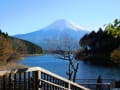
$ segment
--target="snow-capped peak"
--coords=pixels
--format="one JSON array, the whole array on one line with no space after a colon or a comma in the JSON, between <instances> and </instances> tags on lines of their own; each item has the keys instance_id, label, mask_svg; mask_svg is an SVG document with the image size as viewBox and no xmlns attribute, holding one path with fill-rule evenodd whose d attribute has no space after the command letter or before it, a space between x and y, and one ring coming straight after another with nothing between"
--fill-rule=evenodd
<instances>
[{"instance_id":1,"label":"snow-capped peak","mask_svg":"<svg viewBox=\"0 0 120 90\"><path fill-rule=\"evenodd\" d=\"M64 30L67 29L72 29L76 31L78 31L82 29L83 31L83 28L78 25L71 22L71 21L64 19L60 19L62 20L58 20L51 24L47 27L45 28L54 29Z\"/></svg>"}]
</instances>

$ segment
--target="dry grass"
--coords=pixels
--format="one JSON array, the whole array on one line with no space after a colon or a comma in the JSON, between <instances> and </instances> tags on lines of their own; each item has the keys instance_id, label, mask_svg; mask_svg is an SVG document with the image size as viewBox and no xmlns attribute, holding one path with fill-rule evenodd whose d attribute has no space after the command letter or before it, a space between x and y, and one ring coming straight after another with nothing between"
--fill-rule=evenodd
<instances>
[{"instance_id":1,"label":"dry grass","mask_svg":"<svg viewBox=\"0 0 120 90\"><path fill-rule=\"evenodd\" d=\"M24 68L29 67L22 64L19 64L14 62L10 62L6 64L0 64L0 70L3 70L14 69Z\"/></svg>"}]
</instances>

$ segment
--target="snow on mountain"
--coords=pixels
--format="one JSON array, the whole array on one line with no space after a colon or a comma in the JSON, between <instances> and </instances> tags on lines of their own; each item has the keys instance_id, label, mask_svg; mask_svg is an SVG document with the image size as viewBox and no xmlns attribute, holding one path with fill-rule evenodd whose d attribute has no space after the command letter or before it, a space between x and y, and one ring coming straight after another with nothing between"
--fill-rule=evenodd
<instances>
[{"instance_id":1,"label":"snow on mountain","mask_svg":"<svg viewBox=\"0 0 120 90\"><path fill-rule=\"evenodd\" d=\"M60 19L62 20L58 20L51 24L47 27L45 28L48 29L46 28L51 29L55 29L59 28L59 30L71 29L77 31L83 28L73 23L72 22L65 19Z\"/></svg>"},{"instance_id":2,"label":"snow on mountain","mask_svg":"<svg viewBox=\"0 0 120 90\"><path fill-rule=\"evenodd\" d=\"M57 47L58 41L59 43L61 39L65 39L67 37L72 38L71 42L73 42L74 45L76 45L76 47L79 47L79 41L82 36L87 33L88 33L88 31L83 29L83 28L67 20L61 19L62 20L58 20L54 22L46 27L42 29L38 30L37 31L25 34L16 35L13 37L15 37L27 40L39 45L42 46L43 49L54 49ZM77 41L75 42L72 41ZM53 45L54 42L54 47Z\"/></svg>"}]
</instances>

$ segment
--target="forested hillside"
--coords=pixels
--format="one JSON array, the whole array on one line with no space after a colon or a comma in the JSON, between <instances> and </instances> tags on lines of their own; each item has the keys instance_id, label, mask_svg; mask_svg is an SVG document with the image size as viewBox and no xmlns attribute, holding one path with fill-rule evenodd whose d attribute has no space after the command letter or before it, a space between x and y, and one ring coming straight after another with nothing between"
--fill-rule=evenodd
<instances>
[{"instance_id":1,"label":"forested hillside","mask_svg":"<svg viewBox=\"0 0 120 90\"><path fill-rule=\"evenodd\" d=\"M81 47L78 51L76 55L76 58L79 59L84 59L82 60L93 62L98 64L115 63L118 65L120 65L120 20L116 19L113 23L107 24L104 29L100 28L99 29L97 32L93 31L88 34L84 35L80 41L79 43Z\"/></svg>"},{"instance_id":2,"label":"forested hillside","mask_svg":"<svg viewBox=\"0 0 120 90\"><path fill-rule=\"evenodd\" d=\"M8 36L8 34L3 32L0 30L0 62L4 62L5 63L20 57L21 55L32 54L38 54L42 53L42 48L28 41L22 40L23 39L19 39L12 37Z\"/></svg>"}]
</instances>

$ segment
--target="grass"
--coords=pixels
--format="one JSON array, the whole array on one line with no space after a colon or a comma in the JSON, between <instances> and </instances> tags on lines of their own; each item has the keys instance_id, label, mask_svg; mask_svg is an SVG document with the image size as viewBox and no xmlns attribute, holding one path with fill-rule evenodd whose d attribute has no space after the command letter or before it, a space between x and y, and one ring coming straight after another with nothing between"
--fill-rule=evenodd
<instances>
[{"instance_id":1,"label":"grass","mask_svg":"<svg viewBox=\"0 0 120 90\"><path fill-rule=\"evenodd\" d=\"M14 62L4 63L0 62L0 70L13 69L25 68L29 66L22 65L24 64L19 64Z\"/></svg>"}]
</instances>

